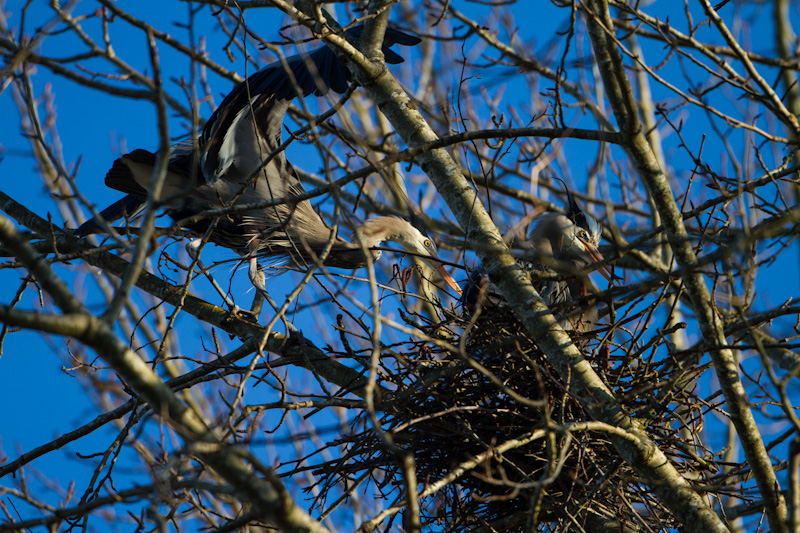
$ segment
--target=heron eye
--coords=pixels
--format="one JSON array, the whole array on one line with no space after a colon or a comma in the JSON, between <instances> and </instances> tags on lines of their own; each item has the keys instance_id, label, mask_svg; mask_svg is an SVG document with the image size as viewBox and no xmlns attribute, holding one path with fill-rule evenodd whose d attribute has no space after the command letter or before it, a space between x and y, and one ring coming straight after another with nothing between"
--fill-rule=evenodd
<instances>
[{"instance_id":1,"label":"heron eye","mask_svg":"<svg viewBox=\"0 0 800 533\"><path fill-rule=\"evenodd\" d=\"M585 230L581 230L578 235L580 239L585 240L589 239L588 238L588 234Z\"/></svg>"},{"instance_id":2,"label":"heron eye","mask_svg":"<svg viewBox=\"0 0 800 533\"><path fill-rule=\"evenodd\" d=\"M425 247L431 247L431 243L432 244L430 240L426 239L423 243Z\"/></svg>"}]
</instances>

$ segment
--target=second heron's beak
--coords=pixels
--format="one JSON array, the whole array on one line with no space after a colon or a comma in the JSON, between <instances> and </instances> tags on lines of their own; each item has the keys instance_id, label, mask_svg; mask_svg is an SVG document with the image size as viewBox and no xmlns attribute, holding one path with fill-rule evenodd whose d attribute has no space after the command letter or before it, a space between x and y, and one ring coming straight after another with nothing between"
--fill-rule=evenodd
<instances>
[{"instance_id":1,"label":"second heron's beak","mask_svg":"<svg viewBox=\"0 0 800 533\"><path fill-rule=\"evenodd\" d=\"M434 260L431 262L434 267L440 275L443 281L448 285L461 297L462 291L459 285L449 273L446 268L444 264Z\"/></svg>"},{"instance_id":2,"label":"second heron's beak","mask_svg":"<svg viewBox=\"0 0 800 533\"><path fill-rule=\"evenodd\" d=\"M590 243L585 242L581 242L593 262L603 262L604 258L597 248ZM608 266L605 265L598 267L597 271L614 286L614 276Z\"/></svg>"}]
</instances>

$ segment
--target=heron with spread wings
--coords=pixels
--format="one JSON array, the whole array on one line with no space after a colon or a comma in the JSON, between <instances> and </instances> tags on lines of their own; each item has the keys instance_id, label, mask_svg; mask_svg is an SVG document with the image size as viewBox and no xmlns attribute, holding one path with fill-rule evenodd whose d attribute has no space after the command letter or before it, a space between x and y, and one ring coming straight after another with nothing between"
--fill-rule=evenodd
<instances>
[{"instance_id":1,"label":"heron with spread wings","mask_svg":"<svg viewBox=\"0 0 800 533\"><path fill-rule=\"evenodd\" d=\"M231 212L219 217L209 237L211 242L235 251L248 260L250 280L259 291L267 292L264 274L258 263L259 257L284 262L289 268L302 269L314 264L355 270L379 259L381 251L374 248L386 241L392 241L430 263L448 285L460 294L460 288L437 257L436 247L422 226L394 216L372 218L356 229L354 243L345 241L327 225L308 199L296 201L290 199L306 192L280 145L284 116L294 98L313 94L321 96L331 91L342 95L350 88L351 74L332 50L324 46L307 54L296 55L266 66L235 87L208 120L197 139L189 139L172 147L161 197L167 198L166 213L174 220L183 220L203 213L228 207L260 204L269 206ZM156 154L139 149L117 159L105 179L106 185L128 195L101 212L100 216L107 222L131 215L145 204L156 161ZM421 39L389 28L384 37L383 52L386 63L396 64L404 60L389 48L396 44L411 46L419 43ZM92 218L74 232L79 236L102 232L105 224ZM211 227L213 216L186 223L182 226L202 235ZM186 246L193 257L202 240L198 237ZM356 39L363 28L357 27L348 31Z\"/></svg>"}]
</instances>

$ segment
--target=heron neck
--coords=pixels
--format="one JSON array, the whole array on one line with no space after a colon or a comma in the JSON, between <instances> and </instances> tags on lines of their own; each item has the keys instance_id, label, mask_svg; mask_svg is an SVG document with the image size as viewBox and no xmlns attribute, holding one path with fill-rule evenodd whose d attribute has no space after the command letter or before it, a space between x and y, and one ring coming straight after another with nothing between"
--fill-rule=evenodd
<instances>
[{"instance_id":1,"label":"heron neck","mask_svg":"<svg viewBox=\"0 0 800 533\"><path fill-rule=\"evenodd\" d=\"M366 266L368 262L363 249L358 245L354 243L342 243L341 245L337 244L332 248L328 257L324 262L327 267L350 269L357 269ZM373 263L379 259L381 255L381 250L367 250L370 257L370 262Z\"/></svg>"},{"instance_id":2,"label":"heron neck","mask_svg":"<svg viewBox=\"0 0 800 533\"><path fill-rule=\"evenodd\" d=\"M357 231L350 243L339 238L331 249L330 253L324 263L327 267L351 269L362 268L368 264L368 260L373 263L381 257L381 250L374 250L384 242L395 240L399 238L396 234L394 220L400 221L397 217L377 217L366 221ZM367 255L363 252L367 249Z\"/></svg>"}]
</instances>

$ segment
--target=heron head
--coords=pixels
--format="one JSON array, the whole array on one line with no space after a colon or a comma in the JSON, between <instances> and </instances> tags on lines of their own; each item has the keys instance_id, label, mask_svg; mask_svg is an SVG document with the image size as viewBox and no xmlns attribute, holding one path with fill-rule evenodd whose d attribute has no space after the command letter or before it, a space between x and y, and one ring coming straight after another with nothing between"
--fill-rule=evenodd
<instances>
[{"instance_id":1,"label":"heron head","mask_svg":"<svg viewBox=\"0 0 800 533\"><path fill-rule=\"evenodd\" d=\"M429 236L421 220L416 217L412 217L412 223L399 217L389 216L387 217L378 217L367 221L380 241L391 241L397 243L405 250L420 257L439 273L442 279L458 294L462 292L460 287L448 272L445 265L439 260L436 245Z\"/></svg>"},{"instance_id":2,"label":"heron head","mask_svg":"<svg viewBox=\"0 0 800 533\"><path fill-rule=\"evenodd\" d=\"M602 261L603 257L598 248L602 233L599 223L593 217L580 212L580 216L575 219L567 217L569 221L563 241L564 245L561 250L558 258L564 260L572 260L577 267L584 267L592 263Z\"/></svg>"},{"instance_id":3,"label":"heron head","mask_svg":"<svg viewBox=\"0 0 800 533\"><path fill-rule=\"evenodd\" d=\"M567 197L568 209L566 214L549 213L540 217L530 234L530 238L537 253L541 256L553 258L556 266L560 264L572 269L579 269L593 263L603 261L603 257L598 248L599 243L602 236L602 229L597 220L582 211L564 182L560 180L563 184ZM612 281L613 277L607 267L603 266L597 270L608 280Z\"/></svg>"}]
</instances>

